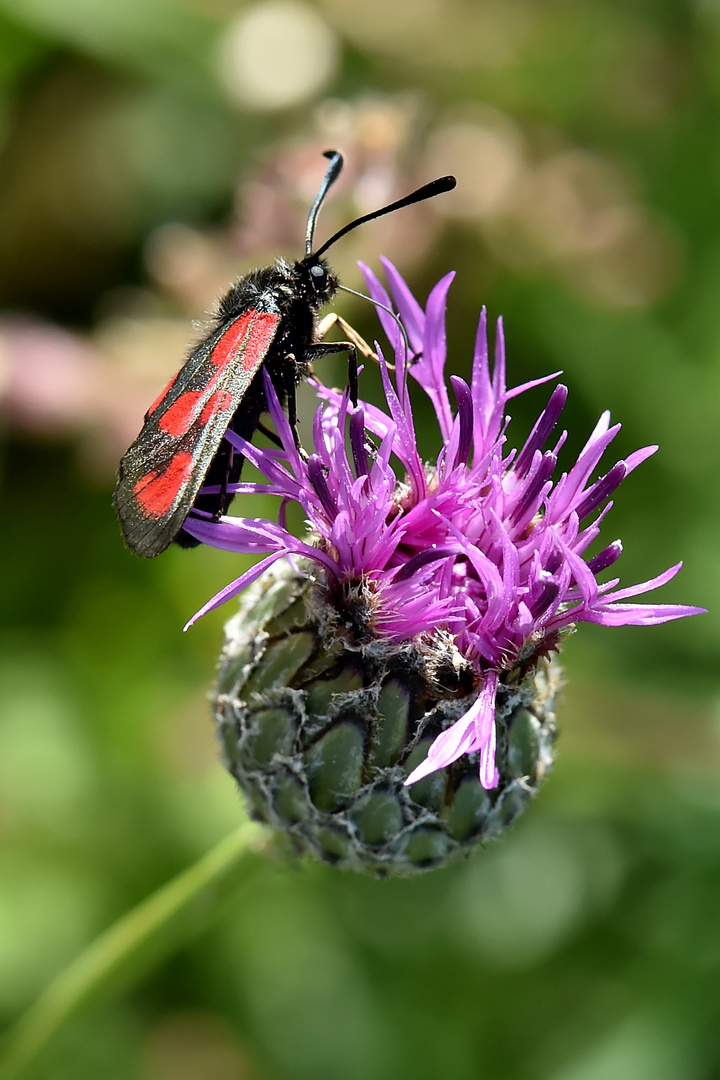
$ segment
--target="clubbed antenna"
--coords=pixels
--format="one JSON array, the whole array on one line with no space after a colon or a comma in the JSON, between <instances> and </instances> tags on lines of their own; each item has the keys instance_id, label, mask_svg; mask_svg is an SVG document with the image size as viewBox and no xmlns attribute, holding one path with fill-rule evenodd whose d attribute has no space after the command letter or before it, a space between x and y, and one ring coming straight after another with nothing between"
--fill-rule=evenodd
<instances>
[{"instance_id":1,"label":"clubbed antenna","mask_svg":"<svg viewBox=\"0 0 720 1080\"><path fill-rule=\"evenodd\" d=\"M418 202L423 201L454 189L457 182L454 176L446 176L437 179L421 187L414 192L397 201L352 221L336 233L315 252L315 257L319 258L326 251L339 239L359 226L400 209ZM313 212L318 207L327 189L339 172L334 173L332 164L327 173L311 215L314 224ZM306 253L311 255L311 246Z\"/></svg>"},{"instance_id":2,"label":"clubbed antenna","mask_svg":"<svg viewBox=\"0 0 720 1080\"><path fill-rule=\"evenodd\" d=\"M311 255L317 216L320 208L330 188L339 176L343 168L344 160L340 152L329 150L323 153L330 161L328 168L308 217L306 232L306 257Z\"/></svg>"}]
</instances>

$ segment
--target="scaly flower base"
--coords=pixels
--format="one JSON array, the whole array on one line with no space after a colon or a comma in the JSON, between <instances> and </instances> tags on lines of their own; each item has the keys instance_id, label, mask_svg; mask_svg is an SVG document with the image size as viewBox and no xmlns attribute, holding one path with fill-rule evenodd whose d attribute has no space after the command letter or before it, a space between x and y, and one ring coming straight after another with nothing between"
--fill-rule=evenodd
<instances>
[{"instance_id":1,"label":"scaly flower base","mask_svg":"<svg viewBox=\"0 0 720 1080\"><path fill-rule=\"evenodd\" d=\"M496 708L498 786L488 792L478 782L478 754L467 754L454 764L407 787L402 782L423 759L435 737L467 713L479 693L478 680L447 633L428 634L404 643L374 637L353 619L345 619L341 597L330 595L312 563L298 561L295 571L283 560L269 570L242 596L240 612L227 624L216 701L216 716L226 764L247 797L252 816L290 834L297 848L340 866L382 875L408 874L444 865L482 842L499 836L532 798L552 762L555 733L554 696L561 678L557 664L527 648L521 663L500 677ZM348 611L363 610L362 597L352 596Z\"/></svg>"}]
</instances>

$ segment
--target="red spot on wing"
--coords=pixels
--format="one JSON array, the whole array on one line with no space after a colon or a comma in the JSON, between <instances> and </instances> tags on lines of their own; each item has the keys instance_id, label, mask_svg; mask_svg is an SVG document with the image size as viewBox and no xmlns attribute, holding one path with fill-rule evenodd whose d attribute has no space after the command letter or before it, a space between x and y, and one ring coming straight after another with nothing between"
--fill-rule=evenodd
<instances>
[{"instance_id":1,"label":"red spot on wing","mask_svg":"<svg viewBox=\"0 0 720 1080\"><path fill-rule=\"evenodd\" d=\"M146 417L150 416L158 407L163 401L174 385L178 377L179 373L174 376L148 409L146 413Z\"/></svg>"},{"instance_id":2,"label":"red spot on wing","mask_svg":"<svg viewBox=\"0 0 720 1080\"><path fill-rule=\"evenodd\" d=\"M174 402L168 408L160 419L158 424L159 428L174 437L182 436L197 418L199 401L219 378L219 373L215 373L204 390L194 390L185 392ZM202 424L206 424L216 413L226 411L233 406L233 394L227 390L215 390L208 399L199 415Z\"/></svg>"},{"instance_id":3,"label":"red spot on wing","mask_svg":"<svg viewBox=\"0 0 720 1080\"><path fill-rule=\"evenodd\" d=\"M261 364L271 344L281 316L273 313L263 313L250 309L237 319L222 335L211 352L210 361L221 370L236 358L242 350L242 371L255 371Z\"/></svg>"},{"instance_id":4,"label":"red spot on wing","mask_svg":"<svg viewBox=\"0 0 720 1080\"><path fill-rule=\"evenodd\" d=\"M169 513L179 492L192 471L193 459L190 453L178 452L173 457L165 471L161 472L154 470L148 473L135 484L133 491L138 504L147 517L161 519Z\"/></svg>"},{"instance_id":5,"label":"red spot on wing","mask_svg":"<svg viewBox=\"0 0 720 1080\"><path fill-rule=\"evenodd\" d=\"M185 433L194 419L199 400L203 395L205 391L199 390L188 390L181 394L167 409L161 417L158 423L159 428L174 437L178 437Z\"/></svg>"},{"instance_id":6,"label":"red spot on wing","mask_svg":"<svg viewBox=\"0 0 720 1080\"><path fill-rule=\"evenodd\" d=\"M216 390L206 403L200 415L200 419L202 423L207 423L216 412L224 412L231 408L233 403L233 396L231 392L226 390Z\"/></svg>"},{"instance_id":7,"label":"red spot on wing","mask_svg":"<svg viewBox=\"0 0 720 1080\"><path fill-rule=\"evenodd\" d=\"M223 333L209 354L208 359L214 370L201 390L187 390L180 393L167 407L158 421L159 429L176 438L184 434L196 419L199 402L219 379L222 371L234 362L241 358L240 371L254 373L262 363L273 340L280 318L278 314L260 312L250 309L233 322ZM234 397L227 391L214 391L199 415L204 424L218 411L225 411L230 408ZM149 408L145 417L151 416L171 394L181 372L177 373Z\"/></svg>"}]
</instances>

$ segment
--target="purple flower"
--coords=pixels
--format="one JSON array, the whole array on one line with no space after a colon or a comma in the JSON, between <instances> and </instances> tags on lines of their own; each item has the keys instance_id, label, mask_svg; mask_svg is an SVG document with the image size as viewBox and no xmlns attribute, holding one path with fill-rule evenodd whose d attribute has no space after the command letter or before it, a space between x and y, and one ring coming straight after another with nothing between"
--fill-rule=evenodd
<instances>
[{"instance_id":1,"label":"purple flower","mask_svg":"<svg viewBox=\"0 0 720 1080\"><path fill-rule=\"evenodd\" d=\"M499 783L495 760L495 696L502 673L556 649L562 632L582 621L610 626L655 624L699 613L704 609L689 606L635 603L632 599L672 580L681 563L647 581L621 590L618 577L600 584L596 578L618 560L623 547L617 539L590 558L587 554L612 503L608 499L626 476L658 448L641 448L595 479L596 468L619 429L604 412L571 470L555 479L558 452L567 438L564 431L548 446L567 398L566 386L557 385L520 451L507 446L505 404L514 397L557 376L550 375L507 391L502 323L498 322L492 371L489 362L485 311L480 316L470 384L452 375L453 408L445 379L446 348L445 309L452 273L435 285L423 310L395 268L383 259L389 293L368 268L363 269L383 327L394 352L395 381L378 347L386 410L362 403L353 408L347 396L317 385L320 401L313 427L314 453L300 454L269 377L265 374L268 407L283 447L260 450L230 431L226 437L265 477L268 483L238 483L232 490L242 494L265 493L281 498L279 521L226 517L216 522L196 510L183 527L196 538L217 548L262 556L262 560L210 600L190 622L237 594L280 558L297 555L317 562L331 591L346 608L356 584L371 601L356 618L364 633L401 642L440 630L449 633L477 676L479 692L469 712L437 737L426 758L404 781L408 785L470 753L480 753L480 783L489 790ZM408 371L431 399L443 443L435 464L425 465L418 454L407 382ZM292 500L301 506L311 531L304 542L285 527L285 510ZM400 321L383 309L393 307Z\"/></svg>"}]
</instances>

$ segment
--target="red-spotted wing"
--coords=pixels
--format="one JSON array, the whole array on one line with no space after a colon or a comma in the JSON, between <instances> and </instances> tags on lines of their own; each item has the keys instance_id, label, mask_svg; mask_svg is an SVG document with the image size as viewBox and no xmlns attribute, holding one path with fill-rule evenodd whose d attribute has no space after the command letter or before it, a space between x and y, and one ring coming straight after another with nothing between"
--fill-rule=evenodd
<instances>
[{"instance_id":1,"label":"red-spotted wing","mask_svg":"<svg viewBox=\"0 0 720 1080\"><path fill-rule=\"evenodd\" d=\"M186 363L147 412L142 431L121 460L114 500L126 545L138 555L152 557L163 551L177 535L191 509L230 422L275 338L281 318L280 314L249 309L214 333L196 348Z\"/></svg>"}]
</instances>

